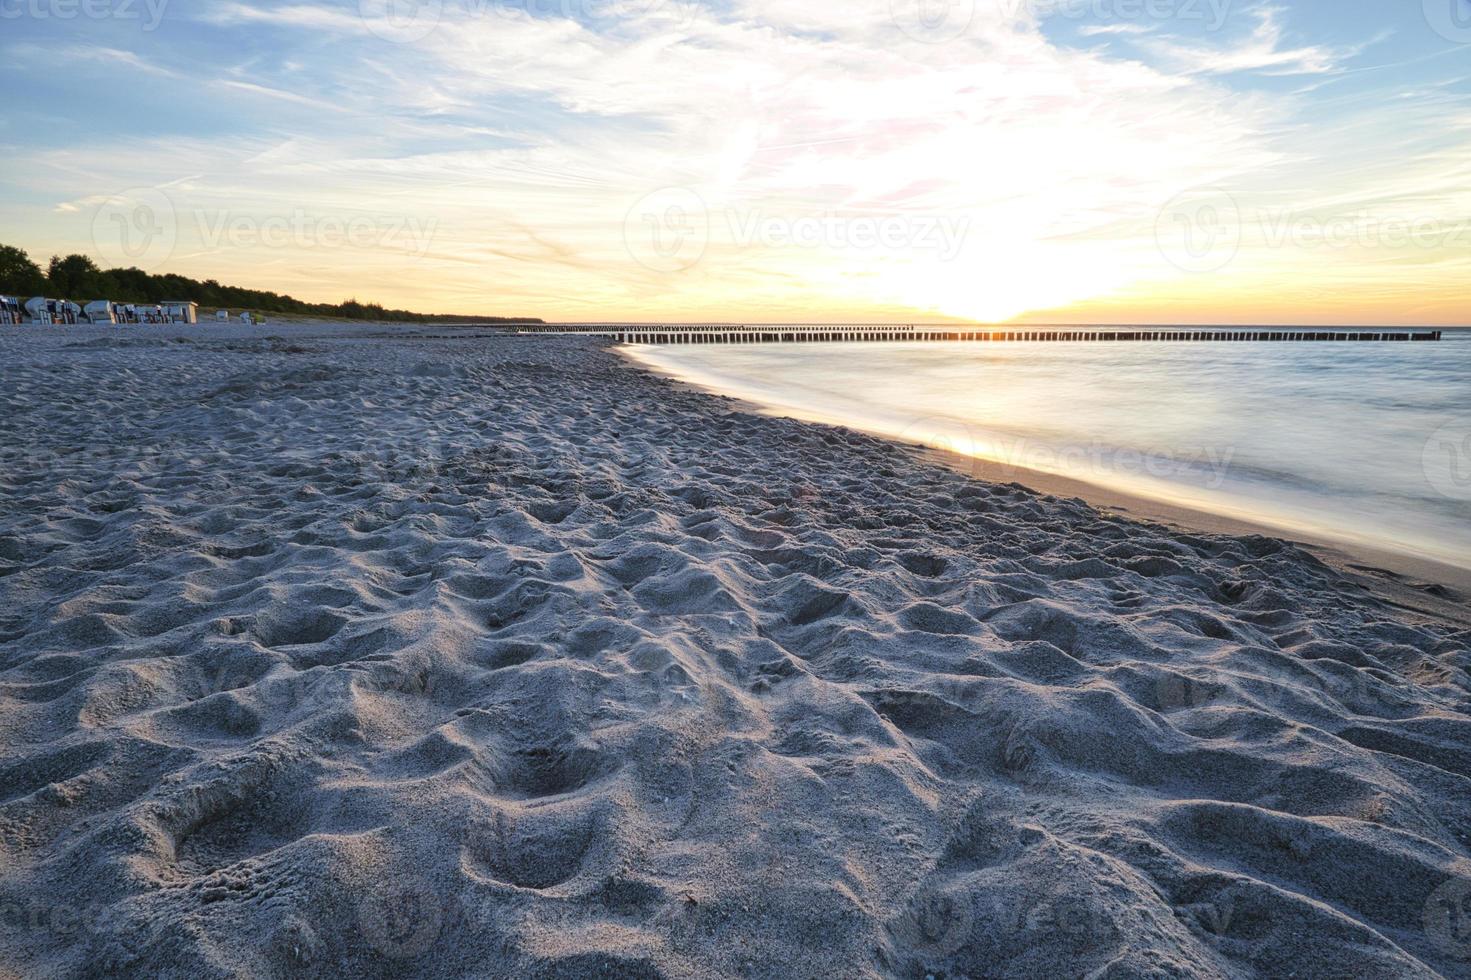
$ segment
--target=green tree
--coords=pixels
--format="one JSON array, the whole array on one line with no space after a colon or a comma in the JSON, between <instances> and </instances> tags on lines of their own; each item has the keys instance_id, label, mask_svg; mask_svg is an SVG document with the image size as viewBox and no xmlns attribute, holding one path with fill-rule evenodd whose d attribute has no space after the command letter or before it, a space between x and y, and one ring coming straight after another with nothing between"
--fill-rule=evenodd
<instances>
[{"instance_id":1,"label":"green tree","mask_svg":"<svg viewBox=\"0 0 1471 980\"><path fill-rule=\"evenodd\" d=\"M136 268L102 270L87 256L76 254L51 259L49 279L19 248L0 245L0 293L25 297L43 295L80 302L102 299L125 303L157 303L167 300L192 300L204 306L222 306L261 311L380 320L420 322L473 320L502 323L541 322L535 319L457 315L426 315L400 310L385 310L381 305L350 300L341 304L310 303L272 292L222 285L214 279L202 282L174 274L153 275Z\"/></svg>"},{"instance_id":2,"label":"green tree","mask_svg":"<svg viewBox=\"0 0 1471 980\"><path fill-rule=\"evenodd\" d=\"M0 294L20 297L24 299L43 294L47 291L46 278L39 266L31 260L24 250L11 246L0 244Z\"/></svg>"},{"instance_id":3,"label":"green tree","mask_svg":"<svg viewBox=\"0 0 1471 980\"><path fill-rule=\"evenodd\" d=\"M104 285L99 281L103 278L102 271L93 260L84 255L73 254L65 257L53 257L50 263L48 277L54 290L62 297L76 300L102 298L99 291Z\"/></svg>"}]
</instances>

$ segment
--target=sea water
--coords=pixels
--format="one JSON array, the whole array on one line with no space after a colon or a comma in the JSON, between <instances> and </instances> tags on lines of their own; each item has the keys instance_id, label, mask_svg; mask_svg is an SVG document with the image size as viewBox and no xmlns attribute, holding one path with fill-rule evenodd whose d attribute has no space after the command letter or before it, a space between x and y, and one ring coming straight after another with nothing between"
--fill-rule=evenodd
<instances>
[{"instance_id":1,"label":"sea water","mask_svg":"<svg viewBox=\"0 0 1471 980\"><path fill-rule=\"evenodd\" d=\"M848 426L981 458L1023 471L1040 470L1169 503L1471 567L1471 331L1448 331L1439 343L847 343L637 346L630 352L650 366L711 389L762 404L773 412Z\"/></svg>"}]
</instances>

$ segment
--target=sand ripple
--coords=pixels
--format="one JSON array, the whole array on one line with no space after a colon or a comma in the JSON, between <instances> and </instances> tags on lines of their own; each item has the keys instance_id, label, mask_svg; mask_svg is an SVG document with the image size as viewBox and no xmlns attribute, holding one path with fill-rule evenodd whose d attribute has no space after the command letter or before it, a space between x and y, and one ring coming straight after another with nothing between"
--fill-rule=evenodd
<instances>
[{"instance_id":1,"label":"sand ripple","mask_svg":"<svg viewBox=\"0 0 1471 980\"><path fill-rule=\"evenodd\" d=\"M462 337L322 326L263 340L233 330L4 333L0 352L0 973L93 976L395 975L576 977L1471 976L1471 636L1386 609L1299 549L1271 540L1168 533L1015 487L973 483L865 435L760 417L631 369L581 340Z\"/></svg>"}]
</instances>

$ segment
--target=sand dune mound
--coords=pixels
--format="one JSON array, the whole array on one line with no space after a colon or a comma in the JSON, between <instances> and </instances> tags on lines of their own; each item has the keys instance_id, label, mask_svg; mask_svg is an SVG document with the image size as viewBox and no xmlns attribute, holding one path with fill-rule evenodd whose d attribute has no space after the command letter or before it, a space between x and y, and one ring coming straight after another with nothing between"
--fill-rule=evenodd
<instances>
[{"instance_id":1,"label":"sand dune mound","mask_svg":"<svg viewBox=\"0 0 1471 980\"><path fill-rule=\"evenodd\" d=\"M1301 550L1271 539L1184 535L925 465L912 451L850 432L755 416L628 367L587 341L301 327L268 340L209 326L178 342L167 332L7 331L0 338L0 974L89 976L872 977L1471 977L1471 634L1389 610Z\"/></svg>"}]
</instances>

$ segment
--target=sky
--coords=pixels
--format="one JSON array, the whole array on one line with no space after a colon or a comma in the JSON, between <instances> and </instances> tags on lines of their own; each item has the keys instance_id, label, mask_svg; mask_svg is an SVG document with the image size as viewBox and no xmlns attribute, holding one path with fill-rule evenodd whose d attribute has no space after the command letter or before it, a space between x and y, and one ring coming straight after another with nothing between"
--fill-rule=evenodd
<instances>
[{"instance_id":1,"label":"sky","mask_svg":"<svg viewBox=\"0 0 1471 980\"><path fill-rule=\"evenodd\" d=\"M1469 324L1471 309L1471 0L843 0L0 0L0 154L0 237L43 263L52 255L84 251L105 267L132 265L334 303L350 297L425 312L538 316L550 320Z\"/></svg>"}]
</instances>

